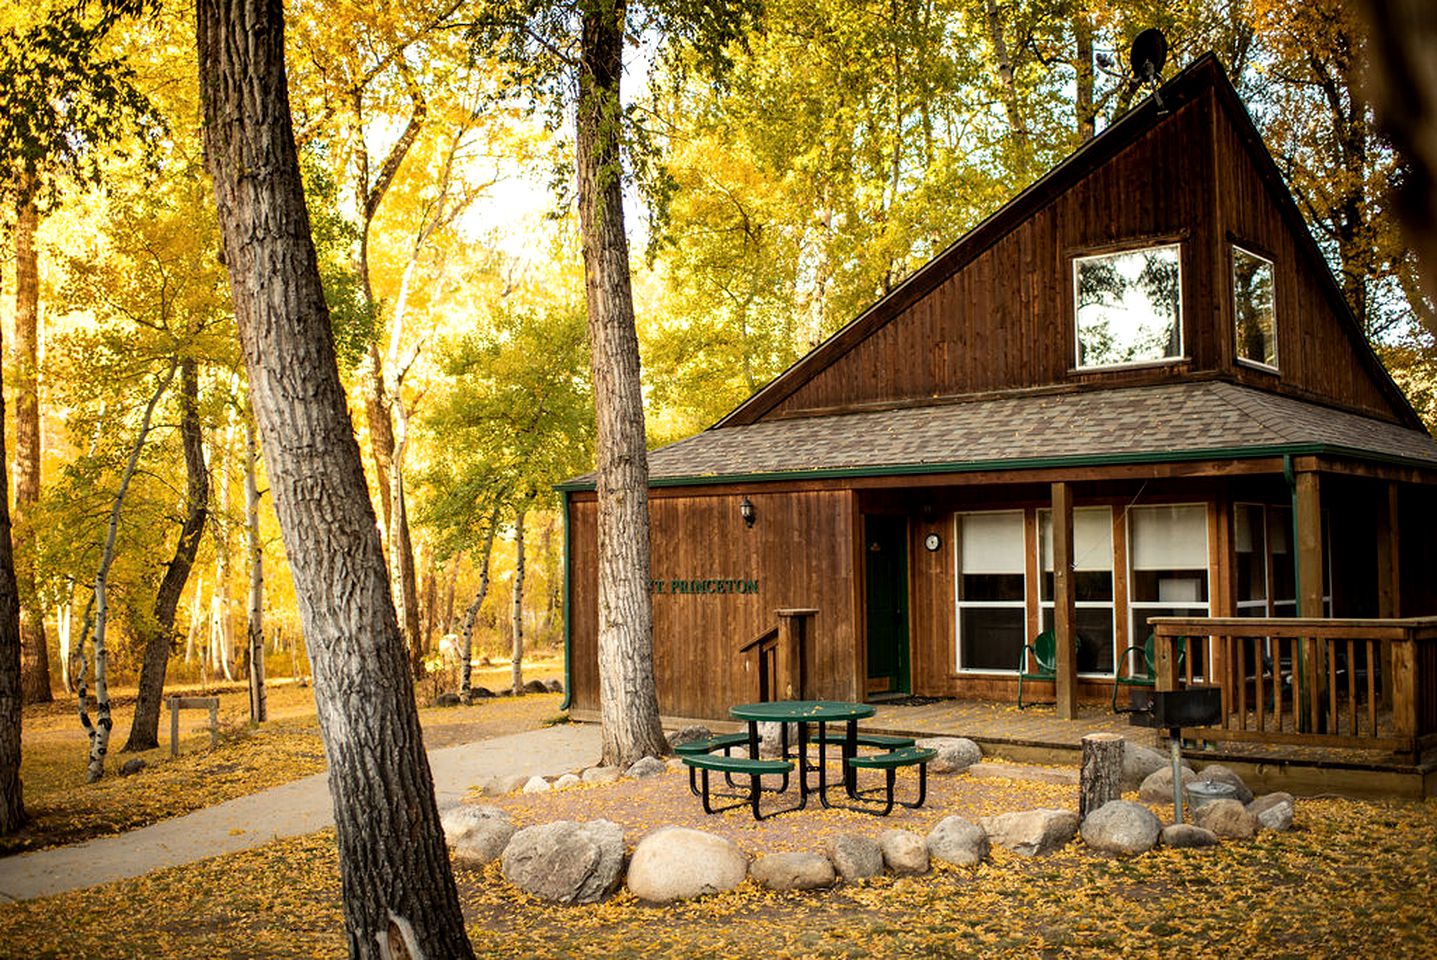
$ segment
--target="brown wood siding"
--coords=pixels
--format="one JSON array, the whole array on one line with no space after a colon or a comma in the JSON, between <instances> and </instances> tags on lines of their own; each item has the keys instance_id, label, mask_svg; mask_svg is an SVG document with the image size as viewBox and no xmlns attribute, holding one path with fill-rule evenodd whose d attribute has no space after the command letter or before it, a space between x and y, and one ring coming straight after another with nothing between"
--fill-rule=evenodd
<instances>
[{"instance_id":1,"label":"brown wood siding","mask_svg":"<svg viewBox=\"0 0 1437 960\"><path fill-rule=\"evenodd\" d=\"M1328 279L1316 271L1304 251L1305 242L1294 234L1273 199L1259 167L1253 163L1237 129L1222 111L1215 111L1214 148L1216 158L1220 228L1218 239L1218 324L1222 339L1222 362L1239 382L1296 396L1329 400L1385 419L1400 420L1360 353L1367 347L1355 341L1347 322L1334 310L1327 293ZM1230 246L1234 242L1273 260L1277 302L1278 375L1232 362Z\"/></svg>"},{"instance_id":2,"label":"brown wood siding","mask_svg":"<svg viewBox=\"0 0 1437 960\"><path fill-rule=\"evenodd\" d=\"M1064 383L1134 384L1173 377L1172 365L1097 373L1075 374L1071 261L1074 254L1147 242L1181 240L1184 301L1184 344L1193 369L1213 369L1220 355L1210 320L1199 305L1212 303L1212 249L1217 236L1210 217L1211 153L1191 146L1209 141L1214 103L1210 94L1186 105L1035 214L814 377L777 407L770 416L788 416L821 410Z\"/></svg>"},{"instance_id":3,"label":"brown wood siding","mask_svg":"<svg viewBox=\"0 0 1437 960\"><path fill-rule=\"evenodd\" d=\"M739 646L776 624L776 609L806 607L818 609L805 655L806 694L811 697L850 700L863 698L854 669L859 632L854 619L855 576L852 493L848 490L787 492L756 487L735 487L716 496L652 491L650 503L653 578L663 584L653 595L656 681L663 715L726 719L729 705L758 700L757 662L736 652ZM571 634L573 705L581 709L598 709L596 617L597 588L593 549L594 505L583 501L572 504L571 548L572 584ZM674 581L757 580L757 592L676 592ZM756 523L747 529L739 515L739 501L746 494L755 506Z\"/></svg>"}]
</instances>

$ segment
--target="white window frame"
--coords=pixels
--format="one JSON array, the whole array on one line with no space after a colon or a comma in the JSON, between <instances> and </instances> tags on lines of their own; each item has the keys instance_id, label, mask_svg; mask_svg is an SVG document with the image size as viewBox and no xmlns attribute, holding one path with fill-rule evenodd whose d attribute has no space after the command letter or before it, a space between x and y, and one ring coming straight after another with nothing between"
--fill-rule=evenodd
<instances>
[{"instance_id":1,"label":"white window frame","mask_svg":"<svg viewBox=\"0 0 1437 960\"><path fill-rule=\"evenodd\" d=\"M1213 574L1210 535L1211 505L1204 502L1185 502L1181 503L1154 503L1130 506L1124 516L1127 545L1128 584L1127 613L1130 629L1138 623L1135 613L1144 609L1155 610L1185 607L1195 611L1201 606L1202 612L1187 614L1206 617L1211 616ZM1133 512L1145 509L1158 508L1172 509L1182 507L1200 507L1204 513L1203 538L1204 570L1206 574L1208 598L1206 602L1140 601L1134 597L1136 547L1134 533ZM1136 630L1129 638L1129 646L1141 648L1146 641L1146 633Z\"/></svg>"},{"instance_id":2,"label":"white window frame","mask_svg":"<svg viewBox=\"0 0 1437 960\"><path fill-rule=\"evenodd\" d=\"M960 511L954 513L952 537L954 551L955 645L955 673L962 675L1014 675L1018 673L1016 660L1011 669L964 667L963 646L962 614L964 609L1017 609L1023 613L1025 635L1027 630L1027 599L1029 586L1027 580L1027 560L1028 538L1026 533L1027 511L1022 509L1005 509L980 511ZM1015 601L969 601L962 599L963 558L962 517L999 514L1016 515L1022 528L1020 538L1024 557L1023 568L1020 572L1023 579L1023 597Z\"/></svg>"},{"instance_id":3,"label":"white window frame","mask_svg":"<svg viewBox=\"0 0 1437 960\"><path fill-rule=\"evenodd\" d=\"M1256 252L1240 244L1232 243L1229 247L1229 280L1232 299L1234 348L1233 355L1236 363L1269 373L1279 373L1281 357L1279 351L1277 307L1277 277L1274 260ZM1270 364L1265 362L1243 357L1239 354L1239 348L1237 336L1237 292L1235 280L1236 254L1239 252L1266 263L1272 272L1272 328L1271 332L1274 363Z\"/></svg>"},{"instance_id":4,"label":"white window frame","mask_svg":"<svg viewBox=\"0 0 1437 960\"><path fill-rule=\"evenodd\" d=\"M1184 310L1182 256L1182 242L1176 241L1168 243L1149 243L1072 257L1072 289L1074 348L1073 358L1075 370L1084 372L1128 369L1172 364L1186 359L1186 342L1184 334ZM1175 320L1177 327L1177 353L1160 358L1112 364L1084 364L1079 319L1079 277L1080 265L1085 262L1151 250L1162 250L1171 249L1177 251L1178 285L1177 313Z\"/></svg>"},{"instance_id":5,"label":"white window frame","mask_svg":"<svg viewBox=\"0 0 1437 960\"><path fill-rule=\"evenodd\" d=\"M1108 552L1108 569L1111 579L1111 595L1109 601L1074 601L1075 609L1108 609L1112 615L1113 632L1110 641L1113 645L1114 671L1118 663L1116 607L1116 574L1114 559L1112 528L1113 508L1109 505L1074 507L1075 514L1081 511L1092 512L1102 511L1107 516ZM1051 508L1038 508L1035 525L1037 568L1040 579L1038 592L1039 608L1039 622L1041 627L1044 611L1055 609L1055 599L1042 599L1042 586L1041 579L1047 568L1044 563L1043 540L1043 518L1046 513L1051 523ZM1106 679L1113 679L1115 672L1079 672L1078 676ZM1093 570L1099 568L1083 568Z\"/></svg>"}]
</instances>

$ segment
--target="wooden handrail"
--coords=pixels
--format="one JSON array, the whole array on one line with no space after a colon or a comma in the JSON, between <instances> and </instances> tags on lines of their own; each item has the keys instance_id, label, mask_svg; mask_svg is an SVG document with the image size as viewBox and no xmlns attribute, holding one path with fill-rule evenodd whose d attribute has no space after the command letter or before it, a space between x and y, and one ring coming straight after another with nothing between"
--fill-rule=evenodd
<instances>
[{"instance_id":1,"label":"wooden handrail","mask_svg":"<svg viewBox=\"0 0 1437 960\"><path fill-rule=\"evenodd\" d=\"M1158 690L1171 690L1196 682L1222 689L1223 715L1218 725L1191 731L1196 738L1390 749L1414 757L1428 744L1437 742L1437 617L1375 619L1154 617L1149 620L1155 639ZM1179 640L1186 640L1188 653L1181 668L1175 653Z\"/></svg>"},{"instance_id":2,"label":"wooden handrail","mask_svg":"<svg viewBox=\"0 0 1437 960\"><path fill-rule=\"evenodd\" d=\"M778 635L778 626L775 625L742 645L738 649L738 653L745 653L754 648L770 640L775 640Z\"/></svg>"}]
</instances>

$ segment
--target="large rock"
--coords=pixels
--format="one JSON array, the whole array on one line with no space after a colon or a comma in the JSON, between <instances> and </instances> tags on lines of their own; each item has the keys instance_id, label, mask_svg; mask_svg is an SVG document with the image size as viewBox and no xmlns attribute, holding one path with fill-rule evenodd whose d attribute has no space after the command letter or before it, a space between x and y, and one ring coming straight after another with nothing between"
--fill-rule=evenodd
<instances>
[{"instance_id":1,"label":"large rock","mask_svg":"<svg viewBox=\"0 0 1437 960\"><path fill-rule=\"evenodd\" d=\"M628 889L641 899L659 903L694 898L731 889L743 882L748 872L748 858L737 846L727 839L697 830L677 827L665 827L647 835L637 846L630 864L627 880Z\"/></svg>"},{"instance_id":2,"label":"large rock","mask_svg":"<svg viewBox=\"0 0 1437 960\"><path fill-rule=\"evenodd\" d=\"M523 684L522 691L527 694L541 694L549 692L549 689L545 682L537 679L531 679Z\"/></svg>"},{"instance_id":3,"label":"large rock","mask_svg":"<svg viewBox=\"0 0 1437 960\"><path fill-rule=\"evenodd\" d=\"M554 693L564 693L564 684L560 680L552 678L543 682L547 690Z\"/></svg>"},{"instance_id":4,"label":"large rock","mask_svg":"<svg viewBox=\"0 0 1437 960\"><path fill-rule=\"evenodd\" d=\"M453 843L453 860L463 866L480 867L500 857L516 832L515 827L506 819L494 819L481 820Z\"/></svg>"},{"instance_id":5,"label":"large rock","mask_svg":"<svg viewBox=\"0 0 1437 960\"><path fill-rule=\"evenodd\" d=\"M881 875L884 869L884 860L882 850L878 842L869 837L852 834L842 834L828 838L824 850L840 876L848 882Z\"/></svg>"},{"instance_id":6,"label":"large rock","mask_svg":"<svg viewBox=\"0 0 1437 960\"><path fill-rule=\"evenodd\" d=\"M441 707L457 707L462 703L461 698L458 693L450 692L445 692L440 694L435 701L436 706Z\"/></svg>"},{"instance_id":7,"label":"large rock","mask_svg":"<svg viewBox=\"0 0 1437 960\"><path fill-rule=\"evenodd\" d=\"M618 885L623 864L624 840L622 828L611 821L597 820L588 822L559 821L526 828L515 833L502 854L502 871L505 878L526 892L545 899L565 903L586 903L598 901Z\"/></svg>"},{"instance_id":8,"label":"large rock","mask_svg":"<svg viewBox=\"0 0 1437 960\"><path fill-rule=\"evenodd\" d=\"M485 793L492 795L504 795L522 789L531 778L522 775L515 774L495 777L485 786Z\"/></svg>"},{"instance_id":9,"label":"large rock","mask_svg":"<svg viewBox=\"0 0 1437 960\"><path fill-rule=\"evenodd\" d=\"M627 770L626 775L632 778L646 778L655 776L666 772L668 768L667 764L661 759L653 757L642 757Z\"/></svg>"},{"instance_id":10,"label":"large rock","mask_svg":"<svg viewBox=\"0 0 1437 960\"><path fill-rule=\"evenodd\" d=\"M552 785L554 790L559 790L566 789L579 784L582 782L578 775L571 773L566 773L557 778Z\"/></svg>"},{"instance_id":11,"label":"large rock","mask_svg":"<svg viewBox=\"0 0 1437 960\"><path fill-rule=\"evenodd\" d=\"M760 740L760 757L767 758L780 757L782 753L782 743L785 724L773 722L758 723L758 729ZM789 730L789 741L791 745L797 733L793 730Z\"/></svg>"},{"instance_id":12,"label":"large rock","mask_svg":"<svg viewBox=\"0 0 1437 960\"><path fill-rule=\"evenodd\" d=\"M749 867L749 875L756 882L773 890L805 890L826 887L834 883L836 874L831 862L824 856L812 853L778 853L760 857Z\"/></svg>"},{"instance_id":13,"label":"large rock","mask_svg":"<svg viewBox=\"0 0 1437 960\"><path fill-rule=\"evenodd\" d=\"M1006 848L1021 856L1034 856L1050 852L1070 842L1078 831L1079 821L1076 812L1041 808L1027 811L1012 812L980 819L979 824L985 831L990 841Z\"/></svg>"},{"instance_id":14,"label":"large rock","mask_svg":"<svg viewBox=\"0 0 1437 960\"><path fill-rule=\"evenodd\" d=\"M1144 779L1139 790L1139 799L1146 803L1172 803L1173 799L1172 773L1170 763L1155 771ZM1182 769L1182 778L1184 786L1197 779L1197 774L1185 765Z\"/></svg>"},{"instance_id":15,"label":"large rock","mask_svg":"<svg viewBox=\"0 0 1437 960\"><path fill-rule=\"evenodd\" d=\"M709 728L699 725L690 725L669 733L666 738L670 749L682 744L711 739L713 735Z\"/></svg>"},{"instance_id":16,"label":"large rock","mask_svg":"<svg viewBox=\"0 0 1437 960\"><path fill-rule=\"evenodd\" d=\"M1184 823L1168 825L1162 829L1160 837L1162 845L1174 848L1198 848L1218 845L1218 837L1210 830L1192 824Z\"/></svg>"},{"instance_id":17,"label":"large rock","mask_svg":"<svg viewBox=\"0 0 1437 960\"><path fill-rule=\"evenodd\" d=\"M121 776L130 776L138 773L146 768L147 764L145 760L141 758L132 758L124 762L119 771Z\"/></svg>"},{"instance_id":18,"label":"large rock","mask_svg":"<svg viewBox=\"0 0 1437 960\"><path fill-rule=\"evenodd\" d=\"M584 770L581 776L584 783L611 783L617 781L622 775L622 771L616 766L595 766Z\"/></svg>"},{"instance_id":19,"label":"large rock","mask_svg":"<svg viewBox=\"0 0 1437 960\"><path fill-rule=\"evenodd\" d=\"M928 766L930 772L943 774L963 772L983 758L981 749L974 741L964 738L936 737L917 740L915 746L937 750L937 754Z\"/></svg>"},{"instance_id":20,"label":"large rock","mask_svg":"<svg viewBox=\"0 0 1437 960\"><path fill-rule=\"evenodd\" d=\"M1254 798L1253 793L1239 776L1229 768L1220 764L1210 764L1202 768L1199 779L1226 784L1233 786L1236 792L1233 798L1244 805L1252 802Z\"/></svg>"},{"instance_id":21,"label":"large rock","mask_svg":"<svg viewBox=\"0 0 1437 960\"><path fill-rule=\"evenodd\" d=\"M500 808L488 805L476 804L461 804L444 810L441 815L441 825L444 832L446 844L452 846L475 829L491 821L509 822L509 814Z\"/></svg>"},{"instance_id":22,"label":"large rock","mask_svg":"<svg viewBox=\"0 0 1437 960\"><path fill-rule=\"evenodd\" d=\"M1145 779L1158 770L1170 766L1171 761L1169 756L1155 749L1137 744L1128 739L1124 746L1122 777L1121 785L1124 792L1138 790Z\"/></svg>"},{"instance_id":23,"label":"large rock","mask_svg":"<svg viewBox=\"0 0 1437 960\"><path fill-rule=\"evenodd\" d=\"M1210 830L1220 838L1237 839L1250 839L1256 835L1258 827L1257 818L1247 811L1244 805L1233 799L1221 799L1204 805L1193 811L1193 823Z\"/></svg>"},{"instance_id":24,"label":"large rock","mask_svg":"<svg viewBox=\"0 0 1437 960\"><path fill-rule=\"evenodd\" d=\"M1290 829L1292 825L1294 813L1294 807L1292 801L1283 801L1263 806L1255 815L1260 828L1280 832Z\"/></svg>"},{"instance_id":25,"label":"large rock","mask_svg":"<svg viewBox=\"0 0 1437 960\"><path fill-rule=\"evenodd\" d=\"M924 838L910 831L894 829L883 832L878 839L884 864L895 875L920 875L928 872L930 865L930 857Z\"/></svg>"},{"instance_id":26,"label":"large rock","mask_svg":"<svg viewBox=\"0 0 1437 960\"><path fill-rule=\"evenodd\" d=\"M1259 818L1263 812L1271 807L1284 803L1291 805L1295 802L1291 794L1283 791L1277 791L1256 798L1247 804L1248 812Z\"/></svg>"},{"instance_id":27,"label":"large rock","mask_svg":"<svg viewBox=\"0 0 1437 960\"><path fill-rule=\"evenodd\" d=\"M972 865L980 863L989 853L989 842L987 834L983 828L959 816L949 816L938 823L927 837L927 845L930 857L958 865Z\"/></svg>"},{"instance_id":28,"label":"large rock","mask_svg":"<svg viewBox=\"0 0 1437 960\"><path fill-rule=\"evenodd\" d=\"M1161 822L1147 807L1140 804L1119 799L1110 801L1088 815L1082 822L1081 833L1085 844L1090 848L1101 852L1128 855L1145 852L1156 845L1162 828Z\"/></svg>"},{"instance_id":29,"label":"large rock","mask_svg":"<svg viewBox=\"0 0 1437 960\"><path fill-rule=\"evenodd\" d=\"M524 784L521 791L526 794L530 794L548 792L553 789L551 784L544 777L536 775L529 778Z\"/></svg>"}]
</instances>

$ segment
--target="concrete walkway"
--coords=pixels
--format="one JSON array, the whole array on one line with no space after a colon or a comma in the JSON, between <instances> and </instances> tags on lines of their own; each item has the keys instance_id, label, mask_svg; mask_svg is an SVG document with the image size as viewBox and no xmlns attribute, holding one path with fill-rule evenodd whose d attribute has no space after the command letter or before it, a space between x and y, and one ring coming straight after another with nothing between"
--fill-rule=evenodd
<instances>
[{"instance_id":1,"label":"concrete walkway","mask_svg":"<svg viewBox=\"0 0 1437 960\"><path fill-rule=\"evenodd\" d=\"M320 774L119 835L54 849L25 853L0 860L0 901L26 900L140 875L159 869L244 850L278 838L312 833L334 825L326 774ZM567 724L430 751L428 755L440 809L456 803L472 788L496 776L510 774L553 776L595 763L600 753L599 727L591 724Z\"/></svg>"}]
</instances>

